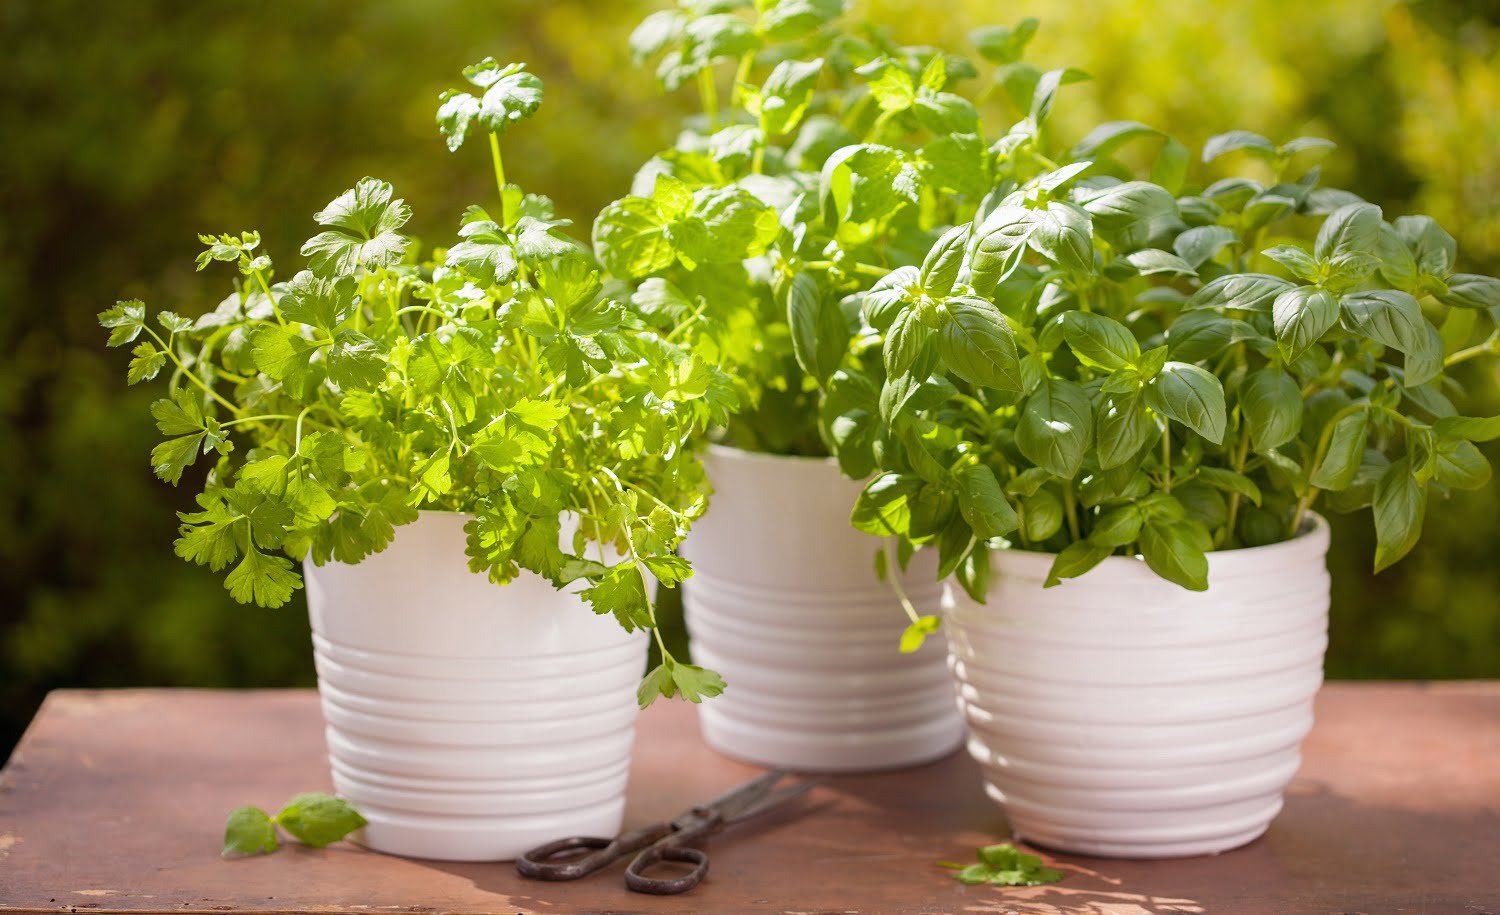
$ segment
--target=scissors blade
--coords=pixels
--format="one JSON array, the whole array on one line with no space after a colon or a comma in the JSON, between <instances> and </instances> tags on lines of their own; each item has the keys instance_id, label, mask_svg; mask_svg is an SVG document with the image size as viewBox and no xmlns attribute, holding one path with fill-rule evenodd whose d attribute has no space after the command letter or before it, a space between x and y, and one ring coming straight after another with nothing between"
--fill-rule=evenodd
<instances>
[{"instance_id":1,"label":"scissors blade","mask_svg":"<svg viewBox=\"0 0 1500 915\"><path fill-rule=\"evenodd\" d=\"M779 790L764 797L726 818L726 824L735 823L758 816L770 810L788 803L802 796L823 783L824 779L811 779Z\"/></svg>"},{"instance_id":2,"label":"scissors blade","mask_svg":"<svg viewBox=\"0 0 1500 915\"><path fill-rule=\"evenodd\" d=\"M706 809L718 814L727 821L738 813L764 799L778 783L789 774L784 770L773 770L737 786L709 801L699 804L675 817L672 823L680 829L697 822L701 819L701 811Z\"/></svg>"}]
</instances>

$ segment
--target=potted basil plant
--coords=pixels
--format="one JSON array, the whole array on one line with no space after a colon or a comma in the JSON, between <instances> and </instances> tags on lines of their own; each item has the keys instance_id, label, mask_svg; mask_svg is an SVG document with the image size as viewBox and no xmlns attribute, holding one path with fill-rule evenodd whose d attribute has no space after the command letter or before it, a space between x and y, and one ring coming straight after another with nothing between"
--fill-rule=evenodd
<instances>
[{"instance_id":1,"label":"potted basil plant","mask_svg":"<svg viewBox=\"0 0 1500 915\"><path fill-rule=\"evenodd\" d=\"M852 514L857 528L934 550L957 584L945 616L951 665L987 789L1025 839L1089 855L1159 857L1220 852L1258 837L1281 807L1321 680L1329 601L1328 526L1318 512L1374 510L1377 572L1402 558L1416 544L1429 500L1488 485L1491 468L1474 443L1500 436L1500 420L1459 416L1451 367L1499 350L1500 280L1460 272L1453 239L1428 216L1387 216L1349 192L1321 186L1314 160L1333 144L1307 137L1280 144L1242 130L1213 137L1202 150L1204 163L1241 159L1254 171L1188 189L1183 147L1138 122L1107 122L1067 149L1050 141L1054 93L1075 74L1054 70L1038 80L1029 114L993 147L994 188L973 218L933 244L919 269L896 270L863 304L864 325L852 349L866 387L880 391L879 474L864 490ZM1128 143L1155 163L1144 181L1115 156ZM936 615L911 627L912 643L939 626Z\"/></svg>"},{"instance_id":2,"label":"potted basil plant","mask_svg":"<svg viewBox=\"0 0 1500 915\"><path fill-rule=\"evenodd\" d=\"M744 404L704 456L715 491L712 507L684 546L698 573L683 591L694 656L724 672L735 688L699 714L706 741L727 754L761 763L819 770L877 769L925 762L956 750L963 733L939 640L905 656L897 648L903 626L892 610L904 605L914 621L937 612L942 592L933 555L880 557L847 523L848 509L876 464L869 452L879 390L840 370L840 360L856 328L860 297L898 265L914 265L946 226L969 220L990 186L976 109L951 89L977 72L970 61L929 48L898 46L877 30L841 24L844 2L682 5L649 15L630 39L637 58L658 60L657 75L668 90L695 85L703 106L674 144L640 168L630 195L606 207L593 226L595 250L612 275L635 282L634 300L651 321L689 324L686 336L736 379ZM734 74L726 100L719 93L729 70Z\"/></svg>"},{"instance_id":3,"label":"potted basil plant","mask_svg":"<svg viewBox=\"0 0 1500 915\"><path fill-rule=\"evenodd\" d=\"M197 320L123 301L100 316L114 347L134 343L129 383L167 376L171 393L150 408L165 440L151 452L156 474L175 485L201 455L213 457L193 512L183 514L177 555L218 572L236 601L277 608L306 586L334 784L368 821L361 840L380 851L448 860L501 860L563 834L612 834L620 825L636 709L660 695L701 699L722 689L718 675L675 660L668 650L643 682L655 582L679 582L690 570L673 552L704 504L706 484L692 444L709 423L723 422L734 392L716 369L606 295L588 250L566 237L549 201L505 182L499 140L505 129L536 111L544 88L532 73L488 59L463 71L474 90L444 94L438 122L454 150L471 130L487 134L500 197L498 210L467 209L454 245L422 254L402 231L411 211L386 182L366 177L316 214L322 230L301 247L307 266L280 280L256 233L204 237L199 269L220 261L238 268L233 292Z\"/></svg>"}]
</instances>

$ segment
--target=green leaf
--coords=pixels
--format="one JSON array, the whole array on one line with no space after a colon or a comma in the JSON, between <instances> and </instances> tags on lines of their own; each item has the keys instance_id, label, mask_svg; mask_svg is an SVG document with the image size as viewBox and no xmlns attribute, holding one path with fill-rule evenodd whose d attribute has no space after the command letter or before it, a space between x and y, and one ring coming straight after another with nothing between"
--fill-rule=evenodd
<instances>
[{"instance_id":1,"label":"green leaf","mask_svg":"<svg viewBox=\"0 0 1500 915\"><path fill-rule=\"evenodd\" d=\"M1197 277L1197 272L1191 264L1174 254L1154 248L1147 248L1127 254L1125 260L1134 267L1141 276L1147 276L1165 274L1176 276Z\"/></svg>"},{"instance_id":2,"label":"green leaf","mask_svg":"<svg viewBox=\"0 0 1500 915\"><path fill-rule=\"evenodd\" d=\"M1263 136L1245 130L1236 130L1212 136L1205 144L1202 153L1202 162L1209 163L1230 152L1243 151L1259 158L1272 159L1279 153L1277 147Z\"/></svg>"},{"instance_id":3,"label":"green leaf","mask_svg":"<svg viewBox=\"0 0 1500 915\"><path fill-rule=\"evenodd\" d=\"M1473 443L1463 440L1453 441L1439 441L1436 447L1437 465L1435 477L1438 483L1457 489L1470 490L1480 489L1487 485L1492 475L1492 468L1487 458Z\"/></svg>"},{"instance_id":4,"label":"green leaf","mask_svg":"<svg viewBox=\"0 0 1500 915\"><path fill-rule=\"evenodd\" d=\"M1241 411L1248 424L1253 445L1258 452L1278 448L1296 438L1301 428L1303 412L1303 402L1299 385L1289 374L1279 368L1267 367L1251 374L1239 391L1238 398Z\"/></svg>"},{"instance_id":5,"label":"green leaf","mask_svg":"<svg viewBox=\"0 0 1500 915\"><path fill-rule=\"evenodd\" d=\"M1406 555L1420 538L1426 508L1426 489L1417 482L1409 458L1404 457L1391 463L1376 485L1373 509L1377 540L1377 545L1374 568L1377 573L1394 564Z\"/></svg>"},{"instance_id":6,"label":"green leaf","mask_svg":"<svg viewBox=\"0 0 1500 915\"><path fill-rule=\"evenodd\" d=\"M1500 438L1500 416L1483 418L1452 416L1439 418L1434 425L1434 431L1440 438L1453 439L1463 439L1475 442L1485 442Z\"/></svg>"},{"instance_id":7,"label":"green leaf","mask_svg":"<svg viewBox=\"0 0 1500 915\"><path fill-rule=\"evenodd\" d=\"M1189 309L1202 308L1229 308L1259 312L1271 312L1273 302L1282 294L1295 288L1295 284L1283 279L1263 274L1249 273L1243 274L1231 273L1211 281L1190 297L1185 307Z\"/></svg>"},{"instance_id":8,"label":"green leaf","mask_svg":"<svg viewBox=\"0 0 1500 915\"><path fill-rule=\"evenodd\" d=\"M1022 510L1023 528L1026 538L1034 542L1045 542L1061 529L1064 519L1064 508L1062 500L1050 489L1046 488L1037 491L1023 501Z\"/></svg>"},{"instance_id":9,"label":"green leaf","mask_svg":"<svg viewBox=\"0 0 1500 915\"><path fill-rule=\"evenodd\" d=\"M1046 209L1034 212L1034 223L1026 240L1030 247L1059 266L1063 270L1078 273L1091 273L1094 268L1094 251L1092 237L1092 223L1088 213L1076 204L1053 201L1048 203Z\"/></svg>"},{"instance_id":10,"label":"green leaf","mask_svg":"<svg viewBox=\"0 0 1500 915\"><path fill-rule=\"evenodd\" d=\"M714 671L678 661L668 654L659 665L651 670L642 681L637 692L638 703L641 708L647 707L658 697L670 698L676 694L697 705L703 699L720 695L726 686L721 677Z\"/></svg>"},{"instance_id":11,"label":"green leaf","mask_svg":"<svg viewBox=\"0 0 1500 915\"><path fill-rule=\"evenodd\" d=\"M1338 299L1326 290L1311 286L1300 286L1288 290L1277 296L1272 306L1274 329L1286 362L1294 362L1338 322L1340 312Z\"/></svg>"},{"instance_id":12,"label":"green leaf","mask_svg":"<svg viewBox=\"0 0 1500 915\"><path fill-rule=\"evenodd\" d=\"M439 105L436 116L436 123L450 151L455 151L461 147L467 136L468 127L480 110L480 100L469 93L450 89L443 92L439 97Z\"/></svg>"},{"instance_id":13,"label":"green leaf","mask_svg":"<svg viewBox=\"0 0 1500 915\"><path fill-rule=\"evenodd\" d=\"M1407 293L1393 290L1370 290L1346 295L1341 301L1344 326L1351 332L1404 353L1423 350L1429 343L1427 325L1417 300Z\"/></svg>"},{"instance_id":14,"label":"green leaf","mask_svg":"<svg viewBox=\"0 0 1500 915\"><path fill-rule=\"evenodd\" d=\"M1028 246L1028 241L1037 224L1037 217L1033 210L1017 206L1002 206L989 214L972 234L969 251L971 284L979 295L986 296L991 294L999 283L1019 267Z\"/></svg>"},{"instance_id":15,"label":"green leaf","mask_svg":"<svg viewBox=\"0 0 1500 915\"><path fill-rule=\"evenodd\" d=\"M1111 555L1112 551L1109 547L1099 545L1088 540L1072 542L1058 553L1049 570L1043 587L1054 587L1061 584L1063 580L1079 577L1091 570Z\"/></svg>"},{"instance_id":16,"label":"green leaf","mask_svg":"<svg viewBox=\"0 0 1500 915\"><path fill-rule=\"evenodd\" d=\"M1329 215L1320 228L1315 244L1314 257L1320 262L1329 262L1339 257L1354 254L1375 255L1383 223L1382 214L1379 207L1366 203L1354 203L1339 208Z\"/></svg>"},{"instance_id":17,"label":"green leaf","mask_svg":"<svg viewBox=\"0 0 1500 915\"><path fill-rule=\"evenodd\" d=\"M165 351L158 350L153 343L146 341L137 345L132 352L133 357L129 364L127 378L127 384L133 385L143 381L153 379L165 365L168 357Z\"/></svg>"},{"instance_id":18,"label":"green leaf","mask_svg":"<svg viewBox=\"0 0 1500 915\"><path fill-rule=\"evenodd\" d=\"M1070 311L1062 315L1063 336L1078 359L1086 365L1110 371L1118 370L1134 365L1141 355L1140 346L1128 328L1113 319L1090 312Z\"/></svg>"},{"instance_id":19,"label":"green leaf","mask_svg":"<svg viewBox=\"0 0 1500 915\"><path fill-rule=\"evenodd\" d=\"M1046 378L1027 401L1016 434L1017 446L1026 458L1061 479L1070 480L1077 475L1089 446L1093 440L1092 408L1087 393L1077 384L1063 379Z\"/></svg>"},{"instance_id":20,"label":"green leaf","mask_svg":"<svg viewBox=\"0 0 1500 915\"><path fill-rule=\"evenodd\" d=\"M624 278L640 277L659 272L672 265L676 256L671 240L666 235L666 225L652 200L640 197L627 197L609 204L598 216L593 227L593 242L601 263L614 276Z\"/></svg>"},{"instance_id":21,"label":"green leaf","mask_svg":"<svg viewBox=\"0 0 1500 915\"><path fill-rule=\"evenodd\" d=\"M497 223L487 220L477 220L463 224L459 234L464 240L448 249L446 263L458 269L485 287L509 283L515 278L519 267L515 249L510 238Z\"/></svg>"},{"instance_id":22,"label":"green leaf","mask_svg":"<svg viewBox=\"0 0 1500 915\"><path fill-rule=\"evenodd\" d=\"M248 546L239 565L227 575L224 583L230 594L237 602L271 608L280 607L290 599L293 592L302 586L301 576L292 570L292 562L283 556L262 553L253 546Z\"/></svg>"},{"instance_id":23,"label":"green leaf","mask_svg":"<svg viewBox=\"0 0 1500 915\"><path fill-rule=\"evenodd\" d=\"M759 14L756 25L757 30L772 41L780 42L799 38L838 18L844 12L845 0L762 0L758 4Z\"/></svg>"},{"instance_id":24,"label":"green leaf","mask_svg":"<svg viewBox=\"0 0 1500 915\"><path fill-rule=\"evenodd\" d=\"M966 223L947 230L931 248L925 258L917 280L918 284L931 296L942 297L949 295L952 291L961 269L968 245L970 226Z\"/></svg>"},{"instance_id":25,"label":"green leaf","mask_svg":"<svg viewBox=\"0 0 1500 915\"><path fill-rule=\"evenodd\" d=\"M1204 591L1208 589L1208 562L1205 554L1212 548L1212 539L1207 530L1198 522L1184 519L1172 520L1148 517L1140 533L1139 543L1142 555L1149 567L1160 576L1189 590Z\"/></svg>"},{"instance_id":26,"label":"green leaf","mask_svg":"<svg viewBox=\"0 0 1500 915\"><path fill-rule=\"evenodd\" d=\"M1027 45L1039 27L1039 20L1034 17L1026 17L1012 27L994 26L979 29L970 33L969 38L979 52L985 59L997 64L1009 64L1020 60Z\"/></svg>"},{"instance_id":27,"label":"green leaf","mask_svg":"<svg viewBox=\"0 0 1500 915\"><path fill-rule=\"evenodd\" d=\"M825 388L844 355L851 334L837 301L822 291L815 276L808 272L799 272L787 287L787 314L795 358L804 371Z\"/></svg>"},{"instance_id":28,"label":"green leaf","mask_svg":"<svg viewBox=\"0 0 1500 915\"><path fill-rule=\"evenodd\" d=\"M1311 485L1323 490L1336 491L1344 489L1352 483L1360 467L1365 448L1369 427L1369 411L1361 410L1343 417L1335 424L1330 435L1328 447L1321 462L1313 471L1309 479Z\"/></svg>"},{"instance_id":29,"label":"green leaf","mask_svg":"<svg viewBox=\"0 0 1500 915\"><path fill-rule=\"evenodd\" d=\"M960 511L978 539L985 540L1010 533L1020 528L1020 520L1004 493L991 469L985 464L966 464L954 470L954 480L957 485Z\"/></svg>"},{"instance_id":30,"label":"green leaf","mask_svg":"<svg viewBox=\"0 0 1500 915\"><path fill-rule=\"evenodd\" d=\"M784 60L773 69L749 106L752 114L758 116L761 129L770 136L784 135L794 130L804 116L813 97L813 91L824 62L820 57L810 61Z\"/></svg>"},{"instance_id":31,"label":"green leaf","mask_svg":"<svg viewBox=\"0 0 1500 915\"><path fill-rule=\"evenodd\" d=\"M975 297L962 296L948 299L944 304L946 315L937 339L938 354L948 370L973 385L1017 392L1023 391L1019 357L1011 328L1003 314L988 300Z\"/></svg>"},{"instance_id":32,"label":"green leaf","mask_svg":"<svg viewBox=\"0 0 1500 915\"><path fill-rule=\"evenodd\" d=\"M1151 167L1150 180L1175 195L1180 193L1186 181L1191 154L1187 147L1174 138L1168 136Z\"/></svg>"},{"instance_id":33,"label":"green leaf","mask_svg":"<svg viewBox=\"0 0 1500 915\"><path fill-rule=\"evenodd\" d=\"M1088 542L1111 549L1123 547L1134 542L1138 537L1146 516L1139 507L1133 504L1126 504L1103 512L1096 521L1088 536Z\"/></svg>"},{"instance_id":34,"label":"green leaf","mask_svg":"<svg viewBox=\"0 0 1500 915\"><path fill-rule=\"evenodd\" d=\"M1150 182L1132 181L1107 187L1090 196L1084 203L1083 208L1092 218L1092 225L1102 234L1111 236L1122 247L1133 248L1143 244L1156 221L1177 215L1177 202L1166 189Z\"/></svg>"},{"instance_id":35,"label":"green leaf","mask_svg":"<svg viewBox=\"0 0 1500 915\"><path fill-rule=\"evenodd\" d=\"M1231 230L1223 226L1212 225L1189 228L1174 239L1173 248L1179 257L1196 269L1217 256L1220 251L1237 241L1237 235Z\"/></svg>"},{"instance_id":36,"label":"green leaf","mask_svg":"<svg viewBox=\"0 0 1500 915\"><path fill-rule=\"evenodd\" d=\"M266 812L257 807L245 806L232 811L228 817L225 829L222 854L225 858L273 853L278 847L275 824Z\"/></svg>"},{"instance_id":37,"label":"green leaf","mask_svg":"<svg viewBox=\"0 0 1500 915\"><path fill-rule=\"evenodd\" d=\"M1160 374L1146 386L1146 402L1152 409L1174 421L1184 424L1214 444L1222 444L1227 418L1224 393L1220 380L1207 370L1189 363L1167 362Z\"/></svg>"},{"instance_id":38,"label":"green leaf","mask_svg":"<svg viewBox=\"0 0 1500 915\"><path fill-rule=\"evenodd\" d=\"M857 530L879 536L899 535L907 532L910 520L909 497L915 494L922 484L920 479L893 473L885 473L871 480L861 493L855 504L851 517L851 523Z\"/></svg>"},{"instance_id":39,"label":"green leaf","mask_svg":"<svg viewBox=\"0 0 1500 915\"><path fill-rule=\"evenodd\" d=\"M306 403L313 399L325 376L324 364L313 362L321 348L293 330L273 324L266 323L256 327L251 336L251 353L255 366L269 378L280 383L287 395L300 402Z\"/></svg>"},{"instance_id":40,"label":"green leaf","mask_svg":"<svg viewBox=\"0 0 1500 915\"><path fill-rule=\"evenodd\" d=\"M927 637L939 631L941 624L941 618L931 615L925 615L919 617L905 628L902 634L899 645L900 651L904 654L914 653L922 648ZM877 554L883 556L885 552Z\"/></svg>"},{"instance_id":41,"label":"green leaf","mask_svg":"<svg viewBox=\"0 0 1500 915\"><path fill-rule=\"evenodd\" d=\"M341 840L355 830L367 825L366 819L346 801L322 792L297 794L277 815L276 820L279 825L304 844L316 848L322 848Z\"/></svg>"},{"instance_id":42,"label":"green leaf","mask_svg":"<svg viewBox=\"0 0 1500 915\"><path fill-rule=\"evenodd\" d=\"M325 277L354 274L359 268L374 269L395 263L403 257L410 241L397 231L410 219L410 209L402 199L393 199L394 189L389 183L372 178L365 178L333 201L315 216L316 223L330 228L308 240L301 248L301 253L310 258L309 265L314 274Z\"/></svg>"},{"instance_id":43,"label":"green leaf","mask_svg":"<svg viewBox=\"0 0 1500 915\"><path fill-rule=\"evenodd\" d=\"M884 146L865 144L841 148L825 161L820 180L820 200L831 224L840 225L868 226L887 219L907 205L917 202L919 183L918 170L900 150Z\"/></svg>"},{"instance_id":44,"label":"green leaf","mask_svg":"<svg viewBox=\"0 0 1500 915\"><path fill-rule=\"evenodd\" d=\"M630 631L639 628L649 628L652 623L650 600L645 589L645 584L639 569L633 561L627 560L610 567L608 571L595 585L580 592L580 596L590 604L592 611L599 615L612 614L624 629Z\"/></svg>"},{"instance_id":45,"label":"green leaf","mask_svg":"<svg viewBox=\"0 0 1500 915\"><path fill-rule=\"evenodd\" d=\"M1107 470L1125 465L1138 455L1155 430L1144 404L1143 394L1135 389L1128 392L1105 395L1099 403L1096 416L1098 459L1101 470Z\"/></svg>"},{"instance_id":46,"label":"green leaf","mask_svg":"<svg viewBox=\"0 0 1500 915\"><path fill-rule=\"evenodd\" d=\"M281 294L278 305L284 319L318 328L331 336L353 309L357 285L353 276L343 276L330 279L317 277L312 271L304 270L297 273Z\"/></svg>"},{"instance_id":47,"label":"green leaf","mask_svg":"<svg viewBox=\"0 0 1500 915\"><path fill-rule=\"evenodd\" d=\"M1447 291L1437 296L1442 303L1449 306L1468 309L1489 309L1500 308L1500 279L1488 276L1469 274L1454 274L1446 279Z\"/></svg>"},{"instance_id":48,"label":"green leaf","mask_svg":"<svg viewBox=\"0 0 1500 915\"><path fill-rule=\"evenodd\" d=\"M1318 278L1320 271L1319 263L1307 251L1296 245L1280 245L1263 250L1261 254L1283 266L1299 279L1311 282Z\"/></svg>"},{"instance_id":49,"label":"green leaf","mask_svg":"<svg viewBox=\"0 0 1500 915\"><path fill-rule=\"evenodd\" d=\"M510 125L531 116L539 109L544 97L543 82L535 75L523 70L524 64L509 64L501 67L490 57L480 63L464 69L465 78L486 89L479 103L477 118L482 127L494 134L503 134Z\"/></svg>"},{"instance_id":50,"label":"green leaf","mask_svg":"<svg viewBox=\"0 0 1500 915\"><path fill-rule=\"evenodd\" d=\"M107 345L111 347L118 347L134 341L146 327L144 304L140 300L120 301L108 310L99 313L97 317L101 326L111 330Z\"/></svg>"}]
</instances>

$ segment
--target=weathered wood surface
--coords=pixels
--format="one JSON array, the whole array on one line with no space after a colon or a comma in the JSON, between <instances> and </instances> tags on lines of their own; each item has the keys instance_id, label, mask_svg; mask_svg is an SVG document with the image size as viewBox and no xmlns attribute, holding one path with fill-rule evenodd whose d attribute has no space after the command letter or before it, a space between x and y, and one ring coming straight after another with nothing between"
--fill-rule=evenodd
<instances>
[{"instance_id":1,"label":"weathered wood surface","mask_svg":"<svg viewBox=\"0 0 1500 915\"><path fill-rule=\"evenodd\" d=\"M0 910L114 912L685 912L1257 913L1500 913L1500 683L1435 684L1334 684L1323 689L1303 765L1284 811L1263 839L1223 856L1162 862L1135 862L1047 856L1069 876L1058 886L1020 889L962 887L933 862L970 859L974 847L1005 837L1004 817L981 794L975 767L962 753L932 766L891 774L833 778L813 792L803 809L720 835L708 846L713 864L709 881L688 896L658 899L626 892L617 869L574 884L540 884L519 879L508 864L448 864L388 858L346 845L319 851L290 845L271 857L224 862L217 857L223 815L247 802L272 808L296 792L328 787L320 713L312 691L64 691L51 695L0 777ZM754 769L719 757L701 744L690 706L663 702L642 715L627 824L668 816L751 775Z\"/></svg>"}]
</instances>

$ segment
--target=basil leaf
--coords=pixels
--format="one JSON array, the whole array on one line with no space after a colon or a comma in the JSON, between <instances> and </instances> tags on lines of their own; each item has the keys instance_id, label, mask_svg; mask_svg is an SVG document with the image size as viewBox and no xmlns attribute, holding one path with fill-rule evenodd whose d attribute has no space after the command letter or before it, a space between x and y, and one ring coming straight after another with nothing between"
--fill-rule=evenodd
<instances>
[{"instance_id":1,"label":"basil leaf","mask_svg":"<svg viewBox=\"0 0 1500 915\"><path fill-rule=\"evenodd\" d=\"M992 470L985 464L966 464L954 470L954 479L957 484L960 510L977 538L984 540L1014 532L1020 525L1020 519L1004 494Z\"/></svg>"},{"instance_id":2,"label":"basil leaf","mask_svg":"<svg viewBox=\"0 0 1500 915\"><path fill-rule=\"evenodd\" d=\"M847 324L837 302L822 292L815 277L809 273L798 273L787 287L787 314L795 358L804 371L817 380L819 387L826 388L829 380L842 358L851 335Z\"/></svg>"},{"instance_id":3,"label":"basil leaf","mask_svg":"<svg viewBox=\"0 0 1500 915\"><path fill-rule=\"evenodd\" d=\"M1198 522L1184 519L1166 520L1148 517L1140 533L1139 542L1142 555L1148 566L1160 576L1189 590L1205 592L1208 588L1208 563L1206 554L1212 547L1212 539L1207 530Z\"/></svg>"},{"instance_id":4,"label":"basil leaf","mask_svg":"<svg viewBox=\"0 0 1500 915\"><path fill-rule=\"evenodd\" d=\"M315 848L321 848L340 840L355 830L367 825L366 819L344 800L325 793L314 792L296 795L277 815L275 820L284 829L303 843Z\"/></svg>"},{"instance_id":5,"label":"basil leaf","mask_svg":"<svg viewBox=\"0 0 1500 915\"><path fill-rule=\"evenodd\" d=\"M1394 564L1408 553L1420 537L1426 506L1426 490L1417 482L1409 458L1404 457L1391 463L1376 486L1373 509L1377 539L1377 546L1374 567L1377 573Z\"/></svg>"},{"instance_id":6,"label":"basil leaf","mask_svg":"<svg viewBox=\"0 0 1500 915\"><path fill-rule=\"evenodd\" d=\"M1188 363L1167 362L1160 374L1146 386L1146 402L1153 410L1192 429L1207 440L1216 444L1222 443L1227 417L1223 388L1218 378L1203 368Z\"/></svg>"},{"instance_id":7,"label":"basil leaf","mask_svg":"<svg viewBox=\"0 0 1500 915\"><path fill-rule=\"evenodd\" d=\"M1309 481L1311 485L1320 489L1334 491L1343 489L1351 484L1360 467L1368 435L1369 415L1367 411L1362 410L1342 417L1333 428L1323 460L1313 471Z\"/></svg>"},{"instance_id":8,"label":"basil leaf","mask_svg":"<svg viewBox=\"0 0 1500 915\"><path fill-rule=\"evenodd\" d=\"M1278 448L1296 438L1301 429L1303 412L1303 401L1300 388L1291 376L1279 368L1269 367L1252 373L1238 392L1240 409L1248 425L1254 447L1258 452Z\"/></svg>"},{"instance_id":9,"label":"basil leaf","mask_svg":"<svg viewBox=\"0 0 1500 915\"><path fill-rule=\"evenodd\" d=\"M1313 286L1300 286L1288 290L1277 296L1272 306L1274 327L1284 358L1289 362L1295 361L1337 323L1340 314L1338 301L1329 291Z\"/></svg>"},{"instance_id":10,"label":"basil leaf","mask_svg":"<svg viewBox=\"0 0 1500 915\"><path fill-rule=\"evenodd\" d=\"M1096 415L1099 468L1106 470L1125 465L1140 452L1155 430L1145 407L1143 396L1138 390L1125 393L1107 395L1101 400Z\"/></svg>"},{"instance_id":11,"label":"basil leaf","mask_svg":"<svg viewBox=\"0 0 1500 915\"><path fill-rule=\"evenodd\" d=\"M1047 378L1027 400L1016 433L1017 446L1028 460L1064 480L1070 480L1078 474L1087 450L1093 439L1092 409L1087 393L1075 383L1057 378Z\"/></svg>"},{"instance_id":12,"label":"basil leaf","mask_svg":"<svg viewBox=\"0 0 1500 915\"><path fill-rule=\"evenodd\" d=\"M1089 571L1111 555L1111 549L1085 540L1072 542L1058 553L1051 566L1043 587L1054 587L1060 584L1063 580L1078 577Z\"/></svg>"},{"instance_id":13,"label":"basil leaf","mask_svg":"<svg viewBox=\"0 0 1500 915\"><path fill-rule=\"evenodd\" d=\"M1118 370L1133 365L1141 355L1139 344L1128 328L1111 318L1089 312L1071 311L1062 315L1062 325L1065 339L1077 358L1086 365L1107 370Z\"/></svg>"},{"instance_id":14,"label":"basil leaf","mask_svg":"<svg viewBox=\"0 0 1500 915\"><path fill-rule=\"evenodd\" d=\"M1010 325L999 310L989 301L973 297L949 298L944 304L946 315L937 339L938 354L948 369L961 378L976 386L1021 392L1023 388L1019 358Z\"/></svg>"}]
</instances>

